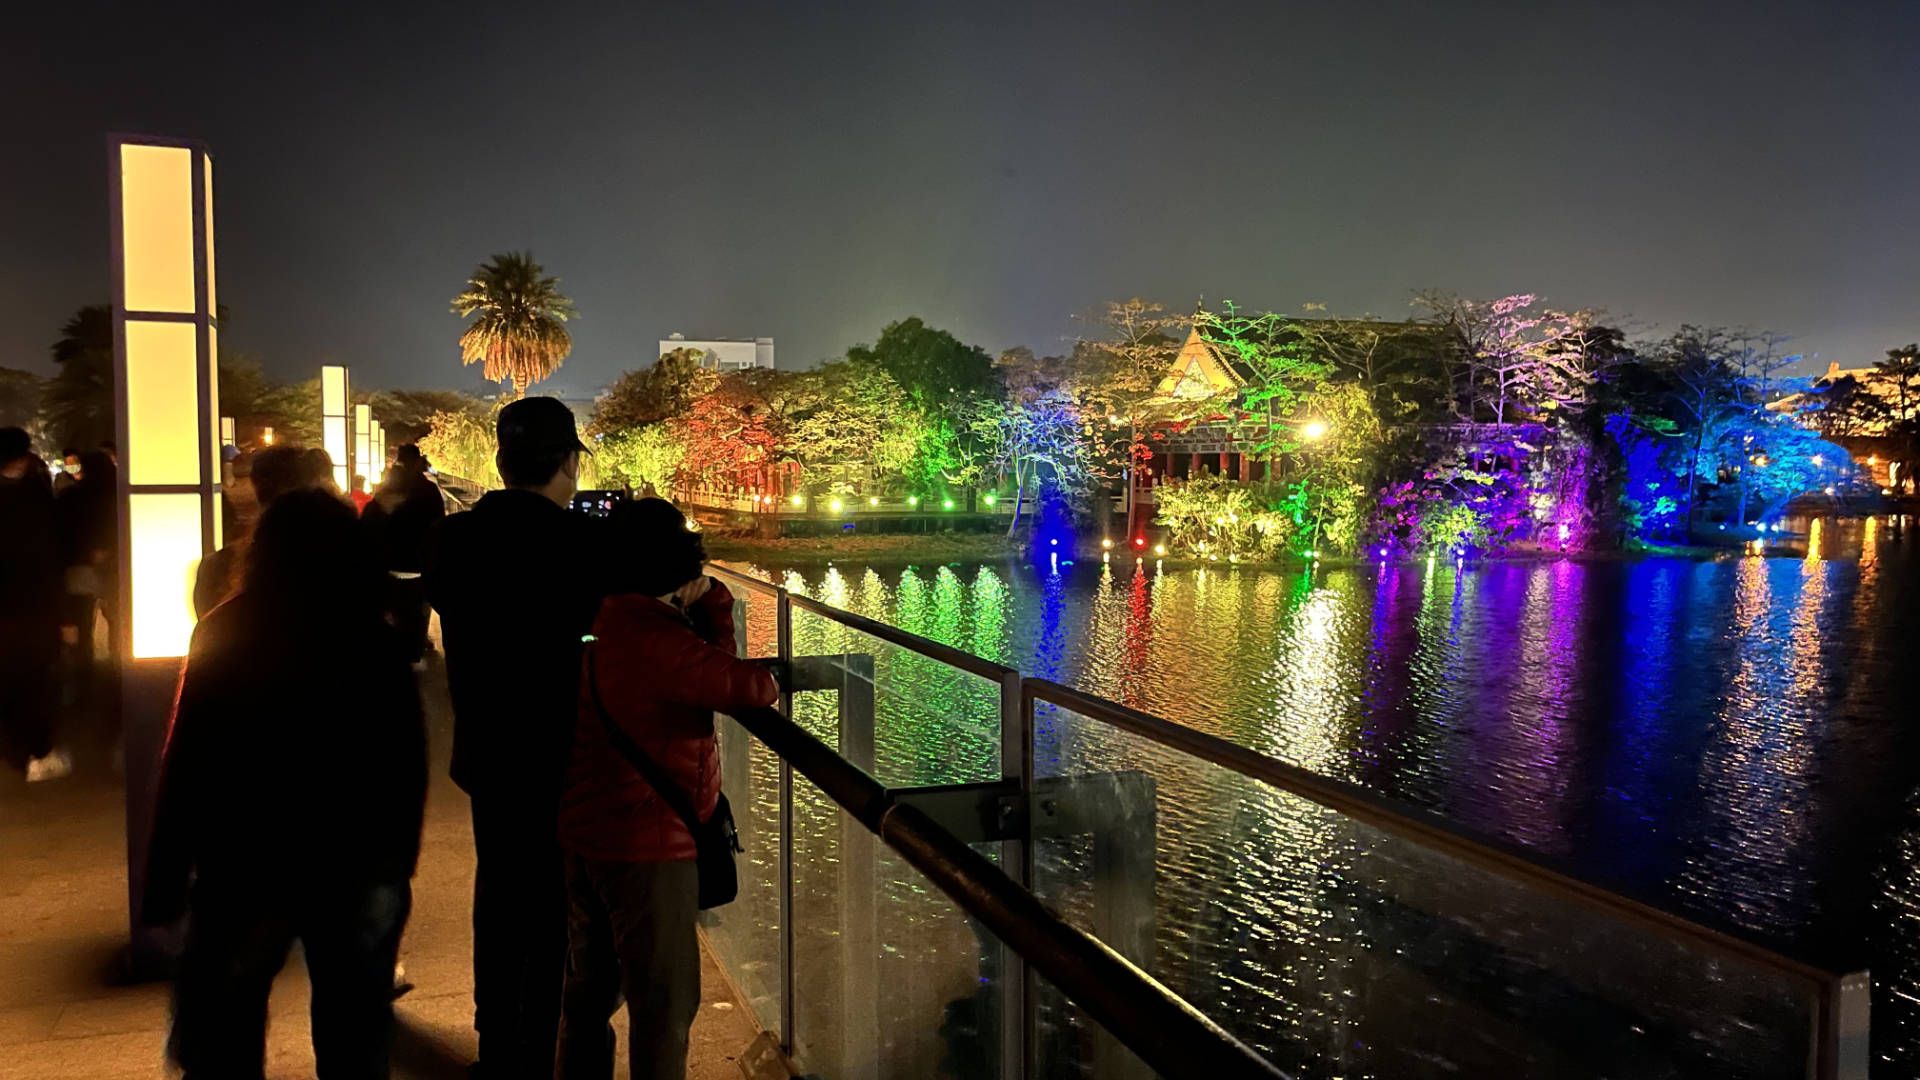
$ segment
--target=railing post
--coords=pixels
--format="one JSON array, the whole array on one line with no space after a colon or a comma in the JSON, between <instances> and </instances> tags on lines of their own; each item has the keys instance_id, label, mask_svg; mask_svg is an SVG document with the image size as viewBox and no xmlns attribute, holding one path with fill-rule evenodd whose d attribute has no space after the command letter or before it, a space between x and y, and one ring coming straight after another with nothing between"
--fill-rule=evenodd
<instances>
[{"instance_id":1,"label":"railing post","mask_svg":"<svg viewBox=\"0 0 1920 1080\"><path fill-rule=\"evenodd\" d=\"M1001 842L1002 867L1023 889L1033 889L1033 820L1030 803L1033 781L1032 701L1024 695L1021 674L1011 670L1001 677L1000 698L1002 778L1012 784L1017 793L1011 806L1002 805L1002 814L1016 815L1014 838ZM1032 1059L1035 1023L1031 979L1025 959L1003 941L1000 959L1000 992L1001 1076L1004 1080L1022 1080L1036 1073Z\"/></svg>"},{"instance_id":2,"label":"railing post","mask_svg":"<svg viewBox=\"0 0 1920 1080\"><path fill-rule=\"evenodd\" d=\"M1830 984L1824 994L1816 1024L1815 1043L1820 1060L1816 1063L1815 1074L1820 1080L1867 1080L1869 1065L1869 1015L1871 980L1868 971L1845 974Z\"/></svg>"},{"instance_id":3,"label":"railing post","mask_svg":"<svg viewBox=\"0 0 1920 1080\"><path fill-rule=\"evenodd\" d=\"M885 1073L884 1046L880 1024L880 947L878 930L879 846L875 835L850 815L839 816L839 887L842 1015L841 1076L846 1080L873 1080ZM875 733L876 709L873 656L848 653L838 657L838 751L843 758L869 775L875 773Z\"/></svg>"},{"instance_id":4,"label":"railing post","mask_svg":"<svg viewBox=\"0 0 1920 1080\"><path fill-rule=\"evenodd\" d=\"M779 820L779 843L777 865L779 888L779 930L780 1042L789 1058L796 1054L794 966L795 953L793 851L794 844L793 777L791 763L781 755L778 776ZM788 590L779 587L776 591L776 639L778 660L790 670L793 658L791 605ZM784 716L793 717L792 690L783 688L780 698L780 711Z\"/></svg>"}]
</instances>

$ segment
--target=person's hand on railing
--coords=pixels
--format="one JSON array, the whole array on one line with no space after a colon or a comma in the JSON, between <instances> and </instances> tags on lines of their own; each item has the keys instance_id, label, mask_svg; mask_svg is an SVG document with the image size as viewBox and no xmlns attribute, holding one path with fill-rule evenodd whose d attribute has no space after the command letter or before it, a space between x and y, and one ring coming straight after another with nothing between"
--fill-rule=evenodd
<instances>
[{"instance_id":1,"label":"person's hand on railing","mask_svg":"<svg viewBox=\"0 0 1920 1080\"><path fill-rule=\"evenodd\" d=\"M791 667L788 662L777 658L755 658L753 662L767 670L784 695L792 692L792 680Z\"/></svg>"}]
</instances>

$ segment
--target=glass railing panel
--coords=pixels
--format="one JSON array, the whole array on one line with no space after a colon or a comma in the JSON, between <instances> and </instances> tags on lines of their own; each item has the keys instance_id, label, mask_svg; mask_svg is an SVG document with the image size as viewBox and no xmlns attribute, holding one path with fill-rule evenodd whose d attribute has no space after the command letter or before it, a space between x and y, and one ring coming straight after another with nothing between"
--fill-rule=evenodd
<instances>
[{"instance_id":1,"label":"glass railing panel","mask_svg":"<svg viewBox=\"0 0 1920 1080\"><path fill-rule=\"evenodd\" d=\"M803 1074L838 1080L919 1080L944 1076L956 1080L999 1079L999 943L908 864L803 778L796 777L794 874L795 1024L793 1055Z\"/></svg>"},{"instance_id":2,"label":"glass railing panel","mask_svg":"<svg viewBox=\"0 0 1920 1080\"><path fill-rule=\"evenodd\" d=\"M1741 952L1638 920L1368 825L1261 781L1048 702L1035 707L1036 892L1070 921L1105 941L1295 1077L1553 1076L1557 1078L1721 1076L1799 1078L1810 1076L1819 986ZM1036 1045L1044 1078L1145 1075L1074 1007L1044 985L1037 1002Z\"/></svg>"},{"instance_id":3,"label":"glass railing panel","mask_svg":"<svg viewBox=\"0 0 1920 1080\"><path fill-rule=\"evenodd\" d=\"M733 812L743 852L735 858L740 889L735 902L701 913L700 922L717 959L764 1030L777 1030L780 1022L781 906L779 867L780 835L779 760L776 754L729 717L718 718L723 790Z\"/></svg>"},{"instance_id":4,"label":"glass railing panel","mask_svg":"<svg viewBox=\"0 0 1920 1080\"><path fill-rule=\"evenodd\" d=\"M793 717L799 724L886 785L900 788L1000 780L1000 686L995 681L861 632L828 617L796 606L791 611L791 629L795 685L813 689L793 695Z\"/></svg>"}]
</instances>

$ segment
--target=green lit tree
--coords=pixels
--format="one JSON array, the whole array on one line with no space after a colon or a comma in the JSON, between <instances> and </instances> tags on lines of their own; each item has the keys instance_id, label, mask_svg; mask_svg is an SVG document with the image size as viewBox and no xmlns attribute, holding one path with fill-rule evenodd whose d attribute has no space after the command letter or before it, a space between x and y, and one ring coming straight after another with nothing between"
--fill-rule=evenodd
<instances>
[{"instance_id":1,"label":"green lit tree","mask_svg":"<svg viewBox=\"0 0 1920 1080\"><path fill-rule=\"evenodd\" d=\"M462 364L482 364L484 377L493 382L511 383L517 395L523 395L528 387L554 375L573 347L565 323L578 315L573 302L559 291L557 278L549 275L528 253L497 254L477 268L450 306L452 311L463 318L476 316L459 338Z\"/></svg>"},{"instance_id":2,"label":"green lit tree","mask_svg":"<svg viewBox=\"0 0 1920 1080\"><path fill-rule=\"evenodd\" d=\"M990 410L1001 396L992 360L983 349L963 343L947 331L936 329L916 316L887 325L872 345L856 345L846 355L854 364L870 365L886 373L901 389L925 422L917 459L907 471L911 487L928 494L948 484L971 488L979 483L992 454L983 437L984 428L977 422L983 410Z\"/></svg>"}]
</instances>

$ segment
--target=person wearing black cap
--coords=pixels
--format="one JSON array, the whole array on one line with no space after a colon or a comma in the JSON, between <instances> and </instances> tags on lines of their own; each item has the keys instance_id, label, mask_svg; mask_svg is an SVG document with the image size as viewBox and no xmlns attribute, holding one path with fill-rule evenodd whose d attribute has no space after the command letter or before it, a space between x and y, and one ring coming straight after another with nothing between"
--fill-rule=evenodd
<instances>
[{"instance_id":1,"label":"person wearing black cap","mask_svg":"<svg viewBox=\"0 0 1920 1080\"><path fill-rule=\"evenodd\" d=\"M551 1076L566 952L567 901L556 819L575 717L582 643L599 605L597 532L593 519L569 511L583 450L571 411L556 399L536 396L511 403L498 414L496 463L507 488L486 494L471 511L447 517L438 532L426 574L429 599L439 613L455 722L451 776L470 797L476 856L474 911L475 1028L479 1037L479 1076Z\"/></svg>"}]
</instances>

